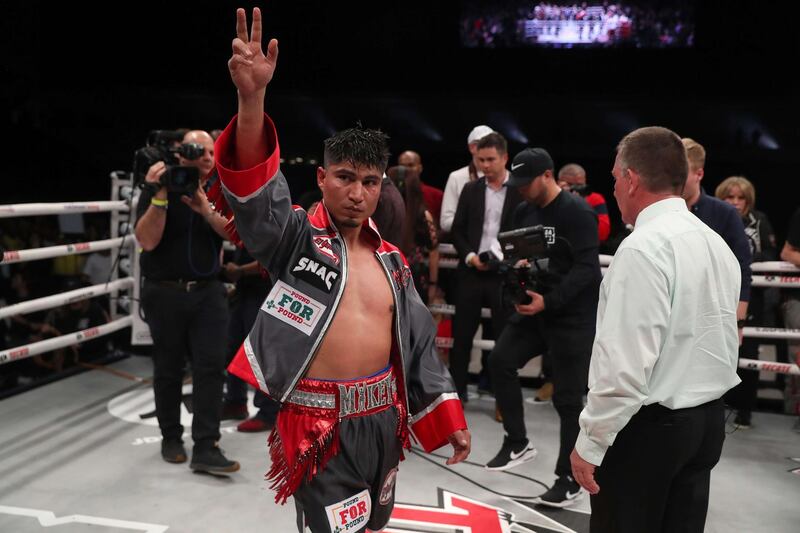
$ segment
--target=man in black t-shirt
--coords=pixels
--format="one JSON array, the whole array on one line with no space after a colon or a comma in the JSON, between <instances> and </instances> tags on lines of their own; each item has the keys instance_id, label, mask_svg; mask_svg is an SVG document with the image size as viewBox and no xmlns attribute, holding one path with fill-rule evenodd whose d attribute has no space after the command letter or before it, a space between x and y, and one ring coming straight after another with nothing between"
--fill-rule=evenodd
<instances>
[{"instance_id":1,"label":"man in black t-shirt","mask_svg":"<svg viewBox=\"0 0 800 533\"><path fill-rule=\"evenodd\" d=\"M226 220L212 209L206 197L205 188L213 163L214 144L210 135L203 131L188 131L182 142L202 144L205 153L195 161L179 157L180 164L198 167L201 176L200 187L190 196L168 191L160 181L167 167L163 161L151 166L145 178L146 184L139 199L135 234L142 251L140 263L144 282L141 293L142 305L153 341L154 377L153 381L156 411L163 439L161 451L164 461L183 464L187 458L182 439L183 427L180 422L183 374L186 361L191 360L193 389L192 398L192 435L194 446L191 466L193 470L222 474L239 470L239 464L226 458L218 447L226 351L228 312L225 288L218 279L222 240L227 237Z\"/></svg>"},{"instance_id":2,"label":"man in black t-shirt","mask_svg":"<svg viewBox=\"0 0 800 533\"><path fill-rule=\"evenodd\" d=\"M547 352L552 364L553 404L560 417L560 449L555 471L557 479L552 487L538 499L538 503L556 507L564 507L575 501L580 493L580 487L572 477L569 456L579 431L578 419L583 406L583 395L587 387L589 362L594 335L601 272L599 268L597 215L584 199L561 189L553 174L553 162L549 154L542 148L528 148L519 153L513 160L509 187L516 187L525 201L517 207L513 217L514 229L543 225L549 249L549 272L558 276L551 285L527 291L530 303L519 303L492 351L489 362L497 401L507 434L500 451L486 466L489 470L505 470L535 457L537 451L526 437L522 396L517 371L533 357Z\"/></svg>"}]
</instances>

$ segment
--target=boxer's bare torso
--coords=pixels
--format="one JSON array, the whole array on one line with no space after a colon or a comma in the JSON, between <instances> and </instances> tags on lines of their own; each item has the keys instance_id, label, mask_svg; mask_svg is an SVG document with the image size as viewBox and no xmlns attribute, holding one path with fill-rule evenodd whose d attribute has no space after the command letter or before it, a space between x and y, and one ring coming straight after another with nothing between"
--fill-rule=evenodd
<instances>
[{"instance_id":1,"label":"boxer's bare torso","mask_svg":"<svg viewBox=\"0 0 800 533\"><path fill-rule=\"evenodd\" d=\"M371 375L387 366L392 343L394 304L391 288L385 272L374 253L374 245L367 242L362 234L354 245L348 242L348 274L343 296L332 323L306 376L310 378L329 379L345 379Z\"/></svg>"}]
</instances>

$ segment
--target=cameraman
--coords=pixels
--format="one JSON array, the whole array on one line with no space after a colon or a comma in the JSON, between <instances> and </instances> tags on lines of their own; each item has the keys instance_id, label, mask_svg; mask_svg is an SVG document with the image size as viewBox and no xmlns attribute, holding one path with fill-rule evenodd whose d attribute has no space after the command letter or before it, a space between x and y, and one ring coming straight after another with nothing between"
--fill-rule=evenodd
<instances>
[{"instance_id":1,"label":"cameraman","mask_svg":"<svg viewBox=\"0 0 800 533\"><path fill-rule=\"evenodd\" d=\"M553 403L560 417L560 449L555 472L558 477L554 485L538 499L538 503L563 508L574 501L581 487L572 479L569 456L579 431L578 418L583 406L582 397L587 388L588 370L595 328L596 313L601 275L598 258L597 215L582 198L561 189L554 178L552 158L543 148L527 148L514 157L509 186L517 188L525 201L517 207L512 220L513 228L543 225L547 241L549 261L548 271L551 278L557 276L550 286L537 288L538 292L526 290L530 303L515 303L516 312L509 319L490 356L489 362L498 406L501 412L506 435L500 452L486 465L489 470L505 470L535 457L536 450L526 437L523 404L518 372L532 357L548 352L551 362L554 388Z\"/></svg>"},{"instance_id":2,"label":"cameraman","mask_svg":"<svg viewBox=\"0 0 800 533\"><path fill-rule=\"evenodd\" d=\"M210 207L204 189L213 166L214 145L211 136L203 131L188 131L182 143L197 143L203 146L203 154L193 161L178 155L179 165L198 168L200 178L199 185L188 197L187 191L170 191L162 178L169 167L162 161L153 164L148 171L138 205L135 233L142 250L140 265L145 279L141 294L143 310L153 338L154 386L156 413L163 438L161 450L162 458L170 463L183 463L188 459L182 441L183 427L180 422L183 374L186 361L191 360L193 389L192 400L192 436L194 443L191 469L217 474L237 471L240 464L225 458L217 446L223 390L228 310L224 286L218 279L222 241L227 236L225 229L226 220Z\"/></svg>"}]
</instances>

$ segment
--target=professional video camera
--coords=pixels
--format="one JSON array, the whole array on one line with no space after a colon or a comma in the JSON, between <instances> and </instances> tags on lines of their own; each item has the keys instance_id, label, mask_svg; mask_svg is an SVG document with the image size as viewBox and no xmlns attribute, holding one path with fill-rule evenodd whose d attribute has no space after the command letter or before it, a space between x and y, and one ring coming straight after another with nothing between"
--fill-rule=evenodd
<instances>
[{"instance_id":1,"label":"professional video camera","mask_svg":"<svg viewBox=\"0 0 800 533\"><path fill-rule=\"evenodd\" d=\"M498 271L502 276L503 300L505 304L528 304L532 299L525 291L529 290L542 294L549 292L561 279L561 275L571 267L572 257L571 248L568 242L562 238L552 239L552 243L548 242L548 228L538 225L499 233L498 238L503 254L503 259L499 264Z\"/></svg>"},{"instance_id":2,"label":"professional video camera","mask_svg":"<svg viewBox=\"0 0 800 533\"><path fill-rule=\"evenodd\" d=\"M133 165L134 183L142 187L148 187L144 180L150 166L159 161L163 161L167 167L166 171L160 176L160 184L167 187L168 191L192 195L199 185L199 169L192 166L179 166L178 154L188 160L195 160L203 156L204 150L202 145L195 143L181 143L183 136L182 132L166 130L154 130L149 133L146 145L135 152Z\"/></svg>"}]
</instances>

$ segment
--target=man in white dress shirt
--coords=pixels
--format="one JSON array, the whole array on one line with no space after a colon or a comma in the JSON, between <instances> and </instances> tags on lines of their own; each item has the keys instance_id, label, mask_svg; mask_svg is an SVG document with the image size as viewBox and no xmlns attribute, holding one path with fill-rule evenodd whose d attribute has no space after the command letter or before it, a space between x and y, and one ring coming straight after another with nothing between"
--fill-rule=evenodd
<instances>
[{"instance_id":1,"label":"man in white dress shirt","mask_svg":"<svg viewBox=\"0 0 800 533\"><path fill-rule=\"evenodd\" d=\"M460 195L465 184L484 176L483 172L479 167L477 156L477 145L482 138L494 132L491 128L485 125L479 125L472 129L468 136L468 149L470 153L471 159L468 165L451 172L447 180L442 201L440 217L440 229L448 234L451 230Z\"/></svg>"},{"instance_id":2,"label":"man in white dress shirt","mask_svg":"<svg viewBox=\"0 0 800 533\"><path fill-rule=\"evenodd\" d=\"M671 131L657 126L636 130L620 141L612 173L615 179L614 193L624 221L636 227L620 246L600 288L596 335L590 365L588 402L580 417L580 431L571 459L574 478L592 494L591 532L702 532L706 516L711 468L719 461L724 437L724 409L720 397L740 381L736 374L738 339L736 315L741 279L739 264L724 240L689 211L680 195L688 172L686 154L679 137Z\"/></svg>"}]
</instances>

